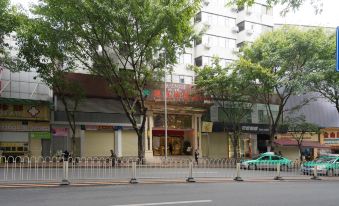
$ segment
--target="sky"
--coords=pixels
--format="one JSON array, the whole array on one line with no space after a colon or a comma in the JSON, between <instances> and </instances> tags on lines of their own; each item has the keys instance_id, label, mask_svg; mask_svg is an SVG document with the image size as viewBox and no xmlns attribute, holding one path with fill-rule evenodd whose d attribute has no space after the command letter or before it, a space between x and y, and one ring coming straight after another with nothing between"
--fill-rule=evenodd
<instances>
[{"instance_id":1,"label":"sky","mask_svg":"<svg viewBox=\"0 0 339 206\"><path fill-rule=\"evenodd\" d=\"M296 12L291 11L284 17L280 16L280 13L282 6L278 6L274 7L275 21L277 23L291 24L306 25L316 26L335 27L339 26L339 0L305 0L304 4ZM38 2L38 0L11 0L13 4L18 4L18 3L22 4L24 8L28 8L31 3ZM321 2L323 10L321 14L315 14L315 10L311 4L310 1Z\"/></svg>"},{"instance_id":2,"label":"sky","mask_svg":"<svg viewBox=\"0 0 339 206\"><path fill-rule=\"evenodd\" d=\"M311 4L311 0L306 0L302 7L301 7L295 12L291 11L284 17L280 16L279 14L281 10L282 6L278 6L274 8L275 22L291 24L308 25L316 26L335 27L339 26L339 0L317 0L323 4L322 7L323 10L321 14L315 14L315 10Z\"/></svg>"}]
</instances>

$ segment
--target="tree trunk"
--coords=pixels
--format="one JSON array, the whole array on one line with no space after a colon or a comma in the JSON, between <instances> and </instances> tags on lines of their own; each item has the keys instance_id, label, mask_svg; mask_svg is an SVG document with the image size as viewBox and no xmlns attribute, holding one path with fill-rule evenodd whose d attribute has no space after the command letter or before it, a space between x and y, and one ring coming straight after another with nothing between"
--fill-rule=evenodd
<instances>
[{"instance_id":1,"label":"tree trunk","mask_svg":"<svg viewBox=\"0 0 339 206\"><path fill-rule=\"evenodd\" d=\"M137 132L138 140L138 158L141 163L145 162L144 161L144 156L145 152L144 141L143 132L139 132L141 131Z\"/></svg>"},{"instance_id":2,"label":"tree trunk","mask_svg":"<svg viewBox=\"0 0 339 206\"><path fill-rule=\"evenodd\" d=\"M300 158L300 162L304 161L303 160L302 155L302 149L301 144L298 144L299 153L300 157L298 158Z\"/></svg>"}]
</instances>

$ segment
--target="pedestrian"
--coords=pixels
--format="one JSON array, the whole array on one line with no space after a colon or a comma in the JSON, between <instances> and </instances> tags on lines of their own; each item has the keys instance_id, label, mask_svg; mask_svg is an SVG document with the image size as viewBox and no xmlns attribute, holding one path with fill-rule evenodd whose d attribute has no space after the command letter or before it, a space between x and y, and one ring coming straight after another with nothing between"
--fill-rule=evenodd
<instances>
[{"instance_id":1,"label":"pedestrian","mask_svg":"<svg viewBox=\"0 0 339 206\"><path fill-rule=\"evenodd\" d=\"M198 164L199 153L198 149L196 149L194 154L195 158L195 160L198 166Z\"/></svg>"},{"instance_id":2,"label":"pedestrian","mask_svg":"<svg viewBox=\"0 0 339 206\"><path fill-rule=\"evenodd\" d=\"M112 166L113 168L115 165L116 159L117 157L115 153L114 154L114 150L111 149L110 152L111 152Z\"/></svg>"},{"instance_id":3,"label":"pedestrian","mask_svg":"<svg viewBox=\"0 0 339 206\"><path fill-rule=\"evenodd\" d=\"M172 144L169 144L169 150L171 156L173 152L173 148Z\"/></svg>"},{"instance_id":4,"label":"pedestrian","mask_svg":"<svg viewBox=\"0 0 339 206\"><path fill-rule=\"evenodd\" d=\"M278 155L281 156L282 156L282 152L280 151L278 151Z\"/></svg>"},{"instance_id":5,"label":"pedestrian","mask_svg":"<svg viewBox=\"0 0 339 206\"><path fill-rule=\"evenodd\" d=\"M63 159L64 161L68 161L69 159L70 154L69 153L66 149L63 153Z\"/></svg>"}]
</instances>

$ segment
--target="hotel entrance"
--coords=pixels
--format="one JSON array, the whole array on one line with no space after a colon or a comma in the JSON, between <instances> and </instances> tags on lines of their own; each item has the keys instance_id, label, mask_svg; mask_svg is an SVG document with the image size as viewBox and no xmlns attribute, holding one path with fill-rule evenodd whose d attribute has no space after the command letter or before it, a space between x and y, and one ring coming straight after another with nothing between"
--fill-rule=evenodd
<instances>
[{"instance_id":1,"label":"hotel entrance","mask_svg":"<svg viewBox=\"0 0 339 206\"><path fill-rule=\"evenodd\" d=\"M192 155L195 138L194 137L194 131L192 128L192 115L185 115L169 114L168 117L167 142L167 153L169 156L184 155ZM154 114L154 126L156 126L152 129L152 133L153 139L152 137L153 155L156 156L165 156L165 141L164 116L163 114Z\"/></svg>"},{"instance_id":2,"label":"hotel entrance","mask_svg":"<svg viewBox=\"0 0 339 206\"><path fill-rule=\"evenodd\" d=\"M191 129L187 130L175 130L171 129L166 132L168 132L167 143L167 153L169 156L188 155L192 155L194 142L194 130ZM152 141L153 149L153 155L156 156L165 156L165 130L163 129L153 129L153 143Z\"/></svg>"}]
</instances>

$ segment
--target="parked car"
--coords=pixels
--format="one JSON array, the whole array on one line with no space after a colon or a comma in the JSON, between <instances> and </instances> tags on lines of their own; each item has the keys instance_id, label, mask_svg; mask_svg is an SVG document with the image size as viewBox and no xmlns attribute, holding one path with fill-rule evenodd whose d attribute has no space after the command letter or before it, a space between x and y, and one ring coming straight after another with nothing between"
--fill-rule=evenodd
<instances>
[{"instance_id":1,"label":"parked car","mask_svg":"<svg viewBox=\"0 0 339 206\"><path fill-rule=\"evenodd\" d=\"M339 175L339 155L337 154L326 154L328 155L323 155L313 161L308 161L301 165L301 173L307 175L313 175L314 171L314 168L317 167L317 174L320 175L325 175L330 176Z\"/></svg>"},{"instance_id":2,"label":"parked car","mask_svg":"<svg viewBox=\"0 0 339 206\"><path fill-rule=\"evenodd\" d=\"M267 153L263 153L258 156L253 158L250 160L246 160L241 162L241 168L246 169L276 169L278 164L280 164L281 171L282 170L286 170L292 166L292 161L288 159L278 155L276 155L272 152L265 152Z\"/></svg>"}]
</instances>

